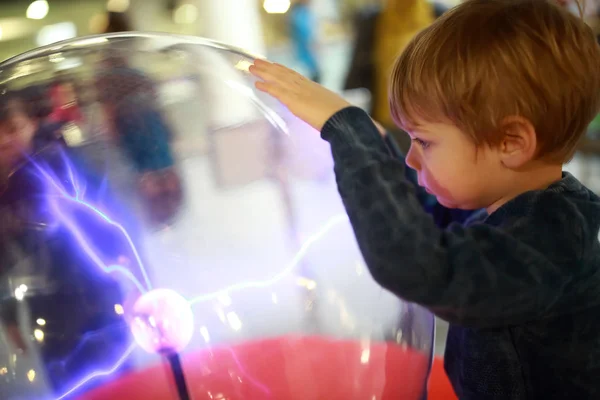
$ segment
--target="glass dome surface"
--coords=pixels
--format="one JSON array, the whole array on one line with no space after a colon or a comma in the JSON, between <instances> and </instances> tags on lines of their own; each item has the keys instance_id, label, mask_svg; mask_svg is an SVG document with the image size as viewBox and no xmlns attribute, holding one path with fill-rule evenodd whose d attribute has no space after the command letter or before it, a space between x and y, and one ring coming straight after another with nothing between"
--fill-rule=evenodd
<instances>
[{"instance_id":1,"label":"glass dome surface","mask_svg":"<svg viewBox=\"0 0 600 400\"><path fill-rule=\"evenodd\" d=\"M388 293L372 280L361 256L336 188L329 147L315 131L289 114L284 107L255 90L248 68L255 56L235 48L199 38L152 34L128 33L83 38L37 49L0 64L0 329L0 397L4 399L285 399L424 399L432 355L434 324L431 314Z\"/></svg>"}]
</instances>

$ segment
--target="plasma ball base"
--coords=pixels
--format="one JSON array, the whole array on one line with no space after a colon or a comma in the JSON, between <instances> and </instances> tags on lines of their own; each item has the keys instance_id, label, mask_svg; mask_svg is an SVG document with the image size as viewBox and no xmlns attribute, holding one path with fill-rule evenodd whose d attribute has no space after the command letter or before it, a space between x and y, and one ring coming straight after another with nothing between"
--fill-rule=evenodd
<instances>
[{"instance_id":1,"label":"plasma ball base","mask_svg":"<svg viewBox=\"0 0 600 400\"><path fill-rule=\"evenodd\" d=\"M332 340L321 337L285 336L265 340L243 343L235 346L205 349L182 356L181 365L187 376L193 376L194 380L188 382L189 396L195 400L213 400L217 398L232 400L254 399L297 400L317 399L344 400L359 398L387 400L401 399L408 400L420 400L429 369L430 359L428 355L397 344L380 342L364 342L349 340ZM125 400L133 392L140 398L155 400L173 398L175 381L162 365L134 372L82 396L80 400Z\"/></svg>"}]
</instances>

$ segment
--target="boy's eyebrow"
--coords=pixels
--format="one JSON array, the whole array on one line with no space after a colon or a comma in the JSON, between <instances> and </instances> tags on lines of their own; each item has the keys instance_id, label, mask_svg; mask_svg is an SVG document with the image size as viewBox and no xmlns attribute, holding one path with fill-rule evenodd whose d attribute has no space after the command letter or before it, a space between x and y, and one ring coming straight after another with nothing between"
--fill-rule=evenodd
<instances>
[{"instance_id":1,"label":"boy's eyebrow","mask_svg":"<svg viewBox=\"0 0 600 400\"><path fill-rule=\"evenodd\" d=\"M421 125L415 125L417 126L412 126L406 131L412 134L423 134L428 135L432 134L432 132Z\"/></svg>"}]
</instances>

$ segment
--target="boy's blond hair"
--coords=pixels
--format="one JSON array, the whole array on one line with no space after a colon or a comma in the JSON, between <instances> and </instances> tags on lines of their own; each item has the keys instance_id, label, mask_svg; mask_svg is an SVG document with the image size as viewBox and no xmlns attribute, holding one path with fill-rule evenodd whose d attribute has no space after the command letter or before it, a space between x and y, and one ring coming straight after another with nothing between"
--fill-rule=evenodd
<instances>
[{"instance_id":1,"label":"boy's blond hair","mask_svg":"<svg viewBox=\"0 0 600 400\"><path fill-rule=\"evenodd\" d=\"M420 121L452 123L468 134L478 146L483 144L498 145L503 136L499 134L498 128L503 119L510 116L522 116L532 123L536 131L538 143L537 157L563 163L571 157L579 140L600 108L600 50L593 32L581 19L555 4L545 0L468 0L447 13L415 37L396 62L391 76L390 105L395 122L408 129Z\"/></svg>"}]
</instances>

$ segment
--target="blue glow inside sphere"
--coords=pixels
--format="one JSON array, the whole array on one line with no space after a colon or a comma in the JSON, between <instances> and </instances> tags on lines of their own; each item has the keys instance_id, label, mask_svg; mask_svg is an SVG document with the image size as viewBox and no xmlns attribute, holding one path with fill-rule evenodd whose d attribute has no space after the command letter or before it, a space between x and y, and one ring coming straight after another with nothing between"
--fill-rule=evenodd
<instances>
[{"instance_id":1,"label":"blue glow inside sphere","mask_svg":"<svg viewBox=\"0 0 600 400\"><path fill-rule=\"evenodd\" d=\"M433 315L386 292L373 281L363 261L337 191L330 150L319 134L289 114L281 105L257 92L248 69L254 57L238 49L198 38L129 33L78 39L25 53L0 65L0 369L0 390L2 399L175 399L188 395L195 399L423 399L432 356L434 326Z\"/></svg>"}]
</instances>

